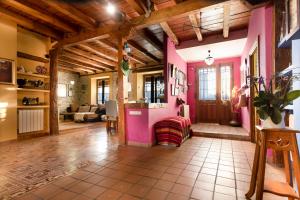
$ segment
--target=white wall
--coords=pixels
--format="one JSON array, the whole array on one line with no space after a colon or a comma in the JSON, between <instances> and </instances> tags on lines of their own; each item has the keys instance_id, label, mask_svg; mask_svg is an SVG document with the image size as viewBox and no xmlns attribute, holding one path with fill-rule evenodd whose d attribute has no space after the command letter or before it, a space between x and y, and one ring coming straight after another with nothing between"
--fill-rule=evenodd
<instances>
[{"instance_id":1,"label":"white wall","mask_svg":"<svg viewBox=\"0 0 300 200\"><path fill-rule=\"evenodd\" d=\"M294 73L300 74L300 39L298 40L294 40L292 43L292 63L293 65L296 69L293 70L293 74ZM298 130L300 130L300 98L299 98L293 102L294 110L294 128ZM300 82L299 80L293 82L293 89L295 89L300 90ZM298 134L298 144L300 150L300 134Z\"/></svg>"}]
</instances>

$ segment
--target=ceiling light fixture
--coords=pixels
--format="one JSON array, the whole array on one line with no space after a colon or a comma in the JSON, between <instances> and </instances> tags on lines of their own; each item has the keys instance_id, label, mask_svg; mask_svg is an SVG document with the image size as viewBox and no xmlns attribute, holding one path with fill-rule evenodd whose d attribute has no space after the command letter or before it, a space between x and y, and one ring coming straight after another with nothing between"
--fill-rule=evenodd
<instances>
[{"instance_id":1,"label":"ceiling light fixture","mask_svg":"<svg viewBox=\"0 0 300 200\"><path fill-rule=\"evenodd\" d=\"M210 52L212 51L208 50L208 56L204 59L206 60L204 60L206 64L210 66L211 65L214 63L214 59L211 55Z\"/></svg>"},{"instance_id":2,"label":"ceiling light fixture","mask_svg":"<svg viewBox=\"0 0 300 200\"><path fill-rule=\"evenodd\" d=\"M106 11L110 14L113 15L116 11L116 7L112 4L109 2L108 3L106 7Z\"/></svg>"}]
</instances>

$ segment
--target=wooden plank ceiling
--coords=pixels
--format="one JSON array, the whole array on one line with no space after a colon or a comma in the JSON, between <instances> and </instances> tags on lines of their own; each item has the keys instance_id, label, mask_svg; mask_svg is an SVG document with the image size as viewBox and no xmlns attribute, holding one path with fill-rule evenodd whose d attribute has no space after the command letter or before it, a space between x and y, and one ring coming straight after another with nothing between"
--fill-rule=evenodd
<instances>
[{"instance_id":1,"label":"wooden plank ceiling","mask_svg":"<svg viewBox=\"0 0 300 200\"><path fill-rule=\"evenodd\" d=\"M202 8L197 12L182 14L169 20L149 25L138 29L129 39L128 43L132 50L131 61L133 68L144 68L161 64L163 59L163 34L167 34L176 45L183 41L190 40L205 40L206 35L217 34L222 34L225 38L229 36L231 30L246 28L248 25L250 14L253 6L244 0L231 0L229 1L214 1L212 2L221 2L208 7ZM99 28L116 24L119 22L118 15L112 16L107 13L105 8L107 3L103 0L83 0L79 1L71 0L0 0L0 16L13 20L20 26L38 33L51 37L53 41L59 41L64 38L69 38L77 34L95 30ZM117 41L112 37L100 37L95 39L66 46L59 58L60 69L87 74L99 73L99 72L116 70L117 62ZM148 15L147 0L109 0L112 4L116 5L118 11L122 12L127 20L135 20L144 15ZM182 0L152 0L151 12L155 12L167 8L172 8L187 2Z\"/></svg>"}]
</instances>

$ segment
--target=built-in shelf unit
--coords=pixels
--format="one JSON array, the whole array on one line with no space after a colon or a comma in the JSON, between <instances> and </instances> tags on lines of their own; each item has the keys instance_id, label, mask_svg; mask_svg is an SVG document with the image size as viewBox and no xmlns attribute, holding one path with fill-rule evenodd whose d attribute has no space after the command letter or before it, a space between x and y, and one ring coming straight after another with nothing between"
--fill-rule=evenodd
<instances>
[{"instance_id":1,"label":"built-in shelf unit","mask_svg":"<svg viewBox=\"0 0 300 200\"><path fill-rule=\"evenodd\" d=\"M29 87L31 88L21 87L23 88L18 87L17 89L18 103L17 107L18 111L18 138L22 138L33 137L42 135L49 134L49 112L50 96L50 92L49 87ZM19 70L17 73L17 79L23 79L35 81L39 80L45 83L49 86L50 82L49 67L49 61L48 59L27 53L18 51L17 54L17 65L24 67L25 71L20 72ZM23 105L23 97L32 98L39 98L39 104L35 105ZM40 65L46 67L48 74L40 74L36 73L36 65Z\"/></svg>"}]
</instances>

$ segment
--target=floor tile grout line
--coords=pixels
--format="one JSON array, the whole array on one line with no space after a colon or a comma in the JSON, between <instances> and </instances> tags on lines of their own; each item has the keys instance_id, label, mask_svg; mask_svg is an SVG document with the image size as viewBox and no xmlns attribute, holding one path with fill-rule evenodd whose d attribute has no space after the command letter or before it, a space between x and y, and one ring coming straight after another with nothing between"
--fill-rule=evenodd
<instances>
[{"instance_id":1,"label":"floor tile grout line","mask_svg":"<svg viewBox=\"0 0 300 200\"><path fill-rule=\"evenodd\" d=\"M219 141L221 142L221 145L219 151L219 156L217 169L215 177L214 187L213 192L213 198L212 199L214 200L215 196L215 190L217 182L217 175L219 170L220 160L221 155L222 143L223 140ZM212 143L213 145L213 140Z\"/></svg>"},{"instance_id":2,"label":"floor tile grout line","mask_svg":"<svg viewBox=\"0 0 300 200\"><path fill-rule=\"evenodd\" d=\"M233 148L232 150L233 164L234 177L235 185L235 190L236 200L238 200L237 189L237 182L236 178L235 165L235 158L233 152ZM231 142L231 148L232 146L232 140Z\"/></svg>"}]
</instances>

